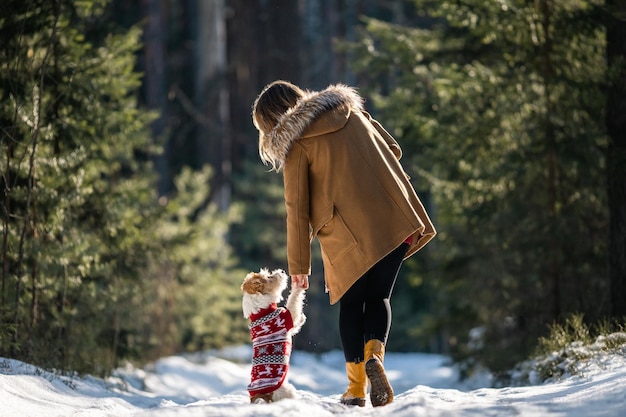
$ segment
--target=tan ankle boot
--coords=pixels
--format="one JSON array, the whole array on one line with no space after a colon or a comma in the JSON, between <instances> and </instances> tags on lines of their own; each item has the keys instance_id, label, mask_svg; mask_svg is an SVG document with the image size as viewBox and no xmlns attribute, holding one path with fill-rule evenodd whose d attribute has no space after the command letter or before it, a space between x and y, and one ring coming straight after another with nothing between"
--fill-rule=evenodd
<instances>
[{"instance_id":1,"label":"tan ankle boot","mask_svg":"<svg viewBox=\"0 0 626 417\"><path fill-rule=\"evenodd\" d=\"M341 397L340 402L347 405L356 405L360 407L364 407L366 402L367 380L365 369L365 362L362 361L358 363L352 362L346 362L346 372L348 377L349 383L347 390Z\"/></svg>"},{"instance_id":2,"label":"tan ankle boot","mask_svg":"<svg viewBox=\"0 0 626 417\"><path fill-rule=\"evenodd\" d=\"M384 344L381 340L372 339L367 342L365 346L365 370L371 386L370 397L373 407L386 405L393 401L393 390L388 380L383 367L385 348Z\"/></svg>"}]
</instances>

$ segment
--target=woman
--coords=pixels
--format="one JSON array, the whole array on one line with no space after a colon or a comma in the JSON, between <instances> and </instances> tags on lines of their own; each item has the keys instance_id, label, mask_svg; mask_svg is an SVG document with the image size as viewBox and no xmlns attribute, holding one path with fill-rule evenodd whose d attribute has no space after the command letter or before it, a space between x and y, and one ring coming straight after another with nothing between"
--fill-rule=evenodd
<instances>
[{"instance_id":1,"label":"woman","mask_svg":"<svg viewBox=\"0 0 626 417\"><path fill-rule=\"evenodd\" d=\"M276 171L283 170L287 216L288 269L293 284L308 288L308 277L311 273L311 240L317 236L321 246L326 287L332 304L340 303L339 327L349 384L341 399L344 404L365 406L368 378L371 386L370 398L373 406L385 405L393 401L393 391L384 372L384 353L391 322L390 296L402 261L416 252L435 236L435 229L400 164L401 150L397 142L363 108L363 100L354 89L343 85L332 85L322 91L306 91L286 81L276 81L265 87L256 99L253 108L253 121L259 132L259 151L262 160Z\"/></svg>"}]
</instances>

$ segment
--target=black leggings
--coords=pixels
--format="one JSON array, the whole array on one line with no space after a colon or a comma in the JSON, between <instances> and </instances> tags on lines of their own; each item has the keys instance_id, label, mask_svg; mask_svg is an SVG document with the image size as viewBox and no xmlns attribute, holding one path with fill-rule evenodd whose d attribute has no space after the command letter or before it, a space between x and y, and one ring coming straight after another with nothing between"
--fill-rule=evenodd
<instances>
[{"instance_id":1,"label":"black leggings","mask_svg":"<svg viewBox=\"0 0 626 417\"><path fill-rule=\"evenodd\" d=\"M377 263L361 277L344 295L340 301L339 330L346 362L361 362L364 358L364 344L371 339L376 339L386 343L391 324L391 309L390 300L394 285L404 256L409 248L409 244L403 243L397 248Z\"/></svg>"}]
</instances>

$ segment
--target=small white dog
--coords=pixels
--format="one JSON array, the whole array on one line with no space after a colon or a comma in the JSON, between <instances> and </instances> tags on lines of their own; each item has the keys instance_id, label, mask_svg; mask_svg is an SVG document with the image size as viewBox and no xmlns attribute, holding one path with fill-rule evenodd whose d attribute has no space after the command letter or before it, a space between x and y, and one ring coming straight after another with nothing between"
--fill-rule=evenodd
<instances>
[{"instance_id":1,"label":"small white dog","mask_svg":"<svg viewBox=\"0 0 626 417\"><path fill-rule=\"evenodd\" d=\"M243 294L242 304L244 317L250 319L249 327L253 346L251 381L248 387L251 402L255 403L276 401L285 398L296 398L296 390L286 379L292 347L292 336L299 332L306 320L303 310L305 291L302 287L292 287L284 308L277 305L283 298L282 294L287 286L288 278L284 271L279 269L271 272L264 268L257 272L249 272L245 278L241 287Z\"/></svg>"}]
</instances>

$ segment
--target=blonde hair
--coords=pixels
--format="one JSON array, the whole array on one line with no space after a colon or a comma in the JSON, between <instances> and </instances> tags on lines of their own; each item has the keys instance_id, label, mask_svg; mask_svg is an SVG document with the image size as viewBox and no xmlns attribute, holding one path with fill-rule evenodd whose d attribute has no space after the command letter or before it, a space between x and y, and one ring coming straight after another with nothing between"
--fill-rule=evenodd
<instances>
[{"instance_id":1,"label":"blonde hair","mask_svg":"<svg viewBox=\"0 0 626 417\"><path fill-rule=\"evenodd\" d=\"M286 81L278 80L269 84L263 89L254 102L252 114L253 122L259 133L259 154L263 162L272 166L273 170L280 170L280 161L277 161L272 152L268 136L279 122L281 118L289 109L294 107L298 102L306 93L296 85Z\"/></svg>"}]
</instances>

